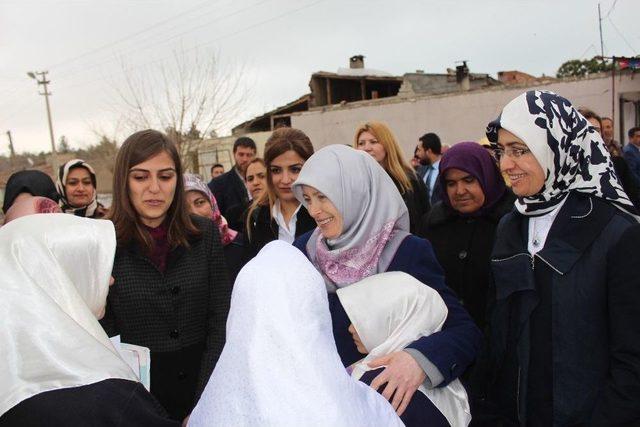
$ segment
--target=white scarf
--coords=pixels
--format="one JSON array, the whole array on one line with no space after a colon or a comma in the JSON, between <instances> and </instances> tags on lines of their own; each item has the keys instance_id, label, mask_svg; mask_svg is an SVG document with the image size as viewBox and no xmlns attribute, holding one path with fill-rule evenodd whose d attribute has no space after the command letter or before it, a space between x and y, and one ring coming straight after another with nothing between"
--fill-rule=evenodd
<instances>
[{"instance_id":1,"label":"white scarf","mask_svg":"<svg viewBox=\"0 0 640 427\"><path fill-rule=\"evenodd\" d=\"M371 370L367 362L403 349L412 342L441 330L448 314L447 307L437 291L419 281L412 276L403 272L388 272L368 277L361 281L337 290L337 295L368 353L366 357L354 365L352 376L358 380L366 371ZM420 386L418 390L428 397L453 427L466 426L471 422L470 409L466 392L460 381L456 379L444 387L430 389Z\"/></svg>"},{"instance_id":2,"label":"white scarf","mask_svg":"<svg viewBox=\"0 0 640 427\"><path fill-rule=\"evenodd\" d=\"M189 420L189 426L403 426L391 406L381 395L366 385L351 378L342 365L334 342L330 315L324 282L318 272L299 250L281 240L268 243L240 272L234 286L227 326L226 344L206 387Z\"/></svg>"},{"instance_id":3,"label":"white scarf","mask_svg":"<svg viewBox=\"0 0 640 427\"><path fill-rule=\"evenodd\" d=\"M0 228L0 314L2 319L0 331L0 352L2 356L2 368L0 372L0 416L22 401L43 392L92 384L106 379L117 378L137 381L133 372L120 358L96 318L105 306L116 243L114 228L110 221L87 219L64 214L44 214L20 217Z\"/></svg>"}]
</instances>

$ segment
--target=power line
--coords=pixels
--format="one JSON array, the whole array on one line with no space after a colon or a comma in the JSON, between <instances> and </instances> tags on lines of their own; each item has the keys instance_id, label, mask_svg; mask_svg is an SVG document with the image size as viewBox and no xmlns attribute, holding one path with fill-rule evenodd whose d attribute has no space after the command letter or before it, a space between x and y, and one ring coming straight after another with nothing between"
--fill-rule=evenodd
<instances>
[{"instance_id":1,"label":"power line","mask_svg":"<svg viewBox=\"0 0 640 427\"><path fill-rule=\"evenodd\" d=\"M622 33L613 22L610 17L608 20L613 27L614 29L627 45L631 50L633 53L637 55L637 52L631 45L627 40Z\"/></svg>"},{"instance_id":2,"label":"power line","mask_svg":"<svg viewBox=\"0 0 640 427\"><path fill-rule=\"evenodd\" d=\"M613 4L612 5L606 15L604 19L610 18L609 17L615 8L616 5L618 0L614 0Z\"/></svg>"}]
</instances>

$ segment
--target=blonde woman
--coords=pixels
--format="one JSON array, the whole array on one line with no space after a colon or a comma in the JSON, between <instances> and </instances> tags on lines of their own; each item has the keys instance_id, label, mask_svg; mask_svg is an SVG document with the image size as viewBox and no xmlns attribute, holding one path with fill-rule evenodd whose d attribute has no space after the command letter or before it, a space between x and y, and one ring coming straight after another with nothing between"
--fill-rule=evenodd
<instances>
[{"instance_id":1,"label":"blonde woman","mask_svg":"<svg viewBox=\"0 0 640 427\"><path fill-rule=\"evenodd\" d=\"M415 172L402 156L400 147L389 127L384 123L372 121L363 124L356 130L353 147L366 152L372 156L383 168L391 178L399 191L409 211L410 221L410 230L412 234L417 228L423 215L428 212L430 207L427 190L424 184L417 176Z\"/></svg>"}]
</instances>

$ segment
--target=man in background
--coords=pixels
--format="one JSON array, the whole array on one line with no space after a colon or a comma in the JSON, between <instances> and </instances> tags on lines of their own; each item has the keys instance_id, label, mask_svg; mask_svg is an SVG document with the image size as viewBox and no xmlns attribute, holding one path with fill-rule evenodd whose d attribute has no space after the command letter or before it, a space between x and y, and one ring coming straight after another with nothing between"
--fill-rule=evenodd
<instances>
[{"instance_id":1,"label":"man in background","mask_svg":"<svg viewBox=\"0 0 640 427\"><path fill-rule=\"evenodd\" d=\"M426 165L419 173L427 188L428 196L432 206L443 197L436 184L439 173L439 165L442 154L442 145L440 139L436 133L427 133L419 138L416 154L420 157L422 163Z\"/></svg>"},{"instance_id":2,"label":"man in background","mask_svg":"<svg viewBox=\"0 0 640 427\"><path fill-rule=\"evenodd\" d=\"M233 153L235 164L233 168L227 172L215 178L209 183L209 187L216 198L221 214L225 217L231 229L238 230L243 230L242 218L244 212L248 206L250 199L250 194L246 186L245 179L245 174L247 166L256 155L256 144L250 137L240 137L234 142L233 149Z\"/></svg>"},{"instance_id":3,"label":"man in background","mask_svg":"<svg viewBox=\"0 0 640 427\"><path fill-rule=\"evenodd\" d=\"M216 178L224 173L224 167L221 163L217 163L212 166L210 170L211 178L212 180Z\"/></svg>"},{"instance_id":4,"label":"man in background","mask_svg":"<svg viewBox=\"0 0 640 427\"><path fill-rule=\"evenodd\" d=\"M640 127L635 127L628 130L629 143L623 147L623 154L626 161L631 171L636 179L636 182L640 182Z\"/></svg>"}]
</instances>

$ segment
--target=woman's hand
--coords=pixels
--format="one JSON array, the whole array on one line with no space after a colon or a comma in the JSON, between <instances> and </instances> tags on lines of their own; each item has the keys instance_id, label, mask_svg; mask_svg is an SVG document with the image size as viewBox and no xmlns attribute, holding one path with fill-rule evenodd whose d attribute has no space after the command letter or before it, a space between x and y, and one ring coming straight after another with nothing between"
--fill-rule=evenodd
<instances>
[{"instance_id":1,"label":"woman's hand","mask_svg":"<svg viewBox=\"0 0 640 427\"><path fill-rule=\"evenodd\" d=\"M398 351L373 360L368 363L369 367L375 369L386 365L386 368L372 381L371 386L374 390L378 390L382 385L387 384L382 394L388 401L389 400L399 416L403 414L407 407L413 395L421 384L425 381L426 375L424 371L409 353L402 351Z\"/></svg>"}]
</instances>

